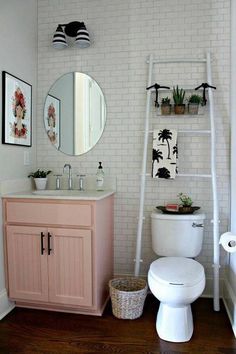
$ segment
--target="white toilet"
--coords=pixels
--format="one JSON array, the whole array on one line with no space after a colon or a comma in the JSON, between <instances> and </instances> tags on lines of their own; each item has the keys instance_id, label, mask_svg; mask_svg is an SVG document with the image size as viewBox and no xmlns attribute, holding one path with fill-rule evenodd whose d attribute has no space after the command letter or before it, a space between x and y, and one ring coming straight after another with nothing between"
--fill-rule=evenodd
<instances>
[{"instance_id":1,"label":"white toilet","mask_svg":"<svg viewBox=\"0 0 236 354\"><path fill-rule=\"evenodd\" d=\"M172 342L185 342L190 340L193 332L193 322L191 308L190 304L198 298L203 292L205 285L205 274L203 266L192 258L196 257L201 251L203 238L203 222L205 218L204 214L179 215L167 214L163 214L157 211L152 213L151 217L152 225L152 247L155 253L160 256L164 256L151 263L148 275L148 282L151 291L160 302L160 306L157 314L156 327L159 337L164 340Z\"/></svg>"}]
</instances>

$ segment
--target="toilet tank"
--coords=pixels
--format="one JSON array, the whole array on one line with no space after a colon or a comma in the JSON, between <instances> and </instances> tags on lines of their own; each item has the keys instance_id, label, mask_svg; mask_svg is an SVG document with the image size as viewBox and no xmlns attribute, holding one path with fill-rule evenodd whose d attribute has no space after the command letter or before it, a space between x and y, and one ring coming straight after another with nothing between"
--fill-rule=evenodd
<instances>
[{"instance_id":1,"label":"toilet tank","mask_svg":"<svg viewBox=\"0 0 236 354\"><path fill-rule=\"evenodd\" d=\"M205 214L193 214L189 215L185 214L178 215L172 214L163 214L157 211L152 213L151 218L152 240L152 246L153 250L157 255L164 256L196 257L200 252L202 248L203 234L203 223L205 218Z\"/></svg>"}]
</instances>

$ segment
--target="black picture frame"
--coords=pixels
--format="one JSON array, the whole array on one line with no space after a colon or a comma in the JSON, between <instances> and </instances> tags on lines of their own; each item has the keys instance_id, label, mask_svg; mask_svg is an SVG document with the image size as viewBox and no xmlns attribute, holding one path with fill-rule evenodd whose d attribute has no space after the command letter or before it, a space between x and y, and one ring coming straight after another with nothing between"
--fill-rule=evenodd
<instances>
[{"instance_id":1,"label":"black picture frame","mask_svg":"<svg viewBox=\"0 0 236 354\"><path fill-rule=\"evenodd\" d=\"M3 70L2 75L2 143L4 144L21 146L28 147L32 147L32 85L21 79Z\"/></svg>"},{"instance_id":2,"label":"black picture frame","mask_svg":"<svg viewBox=\"0 0 236 354\"><path fill-rule=\"evenodd\" d=\"M57 97L50 94L48 94L45 101L44 110L44 123L46 132L50 141L55 147L56 149L60 149L60 145L61 137L60 139L61 127L61 100ZM53 118L53 127L49 122L50 118ZM50 111L50 107L52 108ZM53 113L52 111L53 108Z\"/></svg>"}]
</instances>

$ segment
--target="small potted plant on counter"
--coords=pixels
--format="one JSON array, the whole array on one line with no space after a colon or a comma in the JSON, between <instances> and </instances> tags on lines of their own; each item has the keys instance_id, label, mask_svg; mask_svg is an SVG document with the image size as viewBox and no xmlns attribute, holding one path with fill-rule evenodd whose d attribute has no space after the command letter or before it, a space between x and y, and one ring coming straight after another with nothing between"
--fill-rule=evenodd
<instances>
[{"instance_id":1,"label":"small potted plant on counter","mask_svg":"<svg viewBox=\"0 0 236 354\"><path fill-rule=\"evenodd\" d=\"M173 94L174 106L174 110L175 114L184 114L185 112L185 106L184 102L185 92L183 88L179 89L178 85L175 87L173 87Z\"/></svg>"},{"instance_id":2,"label":"small potted plant on counter","mask_svg":"<svg viewBox=\"0 0 236 354\"><path fill-rule=\"evenodd\" d=\"M28 177L30 177L34 178L35 184L37 190L42 190L46 188L47 180L47 176L53 171L47 170L48 171L38 169L38 170L29 174Z\"/></svg>"},{"instance_id":3,"label":"small potted plant on counter","mask_svg":"<svg viewBox=\"0 0 236 354\"><path fill-rule=\"evenodd\" d=\"M198 95L194 94L192 94L188 99L188 110L189 114L193 115L197 115L198 114L199 104L203 103L202 102L202 97Z\"/></svg>"},{"instance_id":4,"label":"small potted plant on counter","mask_svg":"<svg viewBox=\"0 0 236 354\"><path fill-rule=\"evenodd\" d=\"M187 196L186 194L180 193L179 192L178 196L180 200L181 204L180 208L179 206L179 211L181 211L183 213L187 213L191 211L193 202L191 198L192 197Z\"/></svg>"},{"instance_id":5,"label":"small potted plant on counter","mask_svg":"<svg viewBox=\"0 0 236 354\"><path fill-rule=\"evenodd\" d=\"M164 115L170 115L171 113L171 109L170 98L168 97L164 97L166 98L162 98L161 105L161 114Z\"/></svg>"}]
</instances>

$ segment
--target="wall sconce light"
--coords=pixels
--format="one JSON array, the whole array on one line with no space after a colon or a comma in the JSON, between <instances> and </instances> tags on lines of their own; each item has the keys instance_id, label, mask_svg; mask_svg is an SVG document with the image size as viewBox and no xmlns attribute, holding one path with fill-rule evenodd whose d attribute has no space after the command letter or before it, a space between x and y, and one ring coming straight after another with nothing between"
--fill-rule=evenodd
<instances>
[{"instance_id":1,"label":"wall sconce light","mask_svg":"<svg viewBox=\"0 0 236 354\"><path fill-rule=\"evenodd\" d=\"M75 45L80 48L85 48L90 46L90 41L89 34L84 23L85 22L79 22L75 21L67 24L59 24L54 34L52 42L53 47L57 49L62 49L67 48L68 44L66 40L66 35L70 37L75 37ZM64 26L64 31L63 29Z\"/></svg>"}]
</instances>

